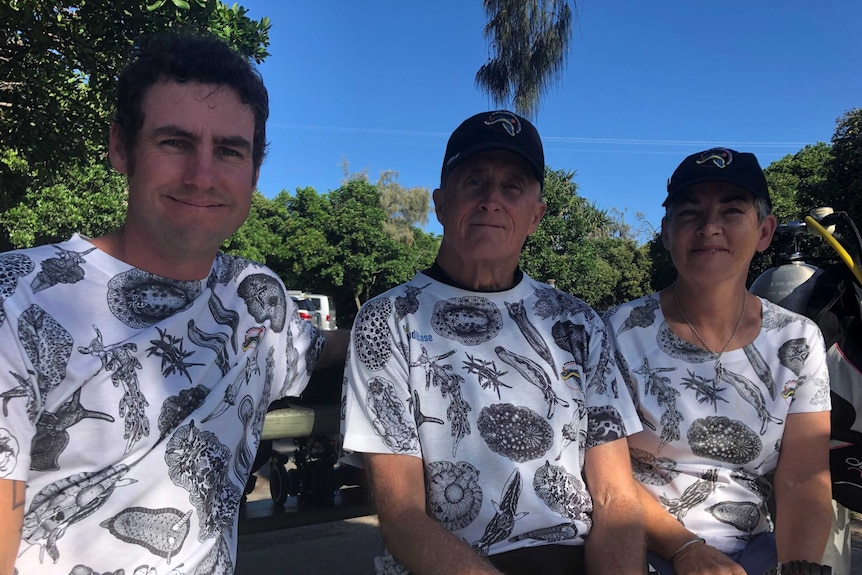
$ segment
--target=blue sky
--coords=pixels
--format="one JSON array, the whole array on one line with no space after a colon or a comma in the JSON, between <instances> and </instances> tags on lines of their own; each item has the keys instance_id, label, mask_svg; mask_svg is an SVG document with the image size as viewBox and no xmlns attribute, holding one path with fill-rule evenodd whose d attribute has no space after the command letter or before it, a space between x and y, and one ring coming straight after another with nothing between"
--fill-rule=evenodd
<instances>
[{"instance_id":1,"label":"blue sky","mask_svg":"<svg viewBox=\"0 0 862 575\"><path fill-rule=\"evenodd\" d=\"M630 224L639 211L653 227L660 225L666 180L684 156L717 145L756 153L764 166L811 143L830 140L838 116L862 103L862 46L858 34L862 3L855 0L772 0L708 2L685 0L582 0L562 81L543 98L535 123L543 139L548 166L575 172L580 194L602 208L623 210ZM267 197L309 185L322 194L340 186L343 175L341 161L346 157L352 173L366 169L374 182L382 170L397 170L402 186L434 188L439 182L440 165L448 136L465 117L497 107L474 86L475 73L488 57L481 0L369 0L362 2L343 0L241 0L252 18L271 17L271 56L259 67L270 92L269 152L258 186ZM426 230L441 234L432 209Z\"/></svg>"}]
</instances>

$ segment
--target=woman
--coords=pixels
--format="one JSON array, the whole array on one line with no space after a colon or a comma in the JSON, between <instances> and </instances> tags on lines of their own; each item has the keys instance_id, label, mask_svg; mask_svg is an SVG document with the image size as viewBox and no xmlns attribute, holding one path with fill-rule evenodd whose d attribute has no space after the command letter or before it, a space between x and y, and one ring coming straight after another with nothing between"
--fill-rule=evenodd
<instances>
[{"instance_id":1,"label":"woman","mask_svg":"<svg viewBox=\"0 0 862 575\"><path fill-rule=\"evenodd\" d=\"M779 563L794 560L821 561L831 523L831 488L828 468L829 386L822 334L813 322L747 292L746 279L753 254L768 247L776 227L765 178L754 154L714 148L685 158L670 178L661 235L679 275L671 287L613 309L606 316L609 334L616 345L618 363L641 416L644 431L629 438L633 469L642 489L650 563L661 574L761 575ZM774 495L776 516L771 517L766 504Z\"/></svg>"}]
</instances>

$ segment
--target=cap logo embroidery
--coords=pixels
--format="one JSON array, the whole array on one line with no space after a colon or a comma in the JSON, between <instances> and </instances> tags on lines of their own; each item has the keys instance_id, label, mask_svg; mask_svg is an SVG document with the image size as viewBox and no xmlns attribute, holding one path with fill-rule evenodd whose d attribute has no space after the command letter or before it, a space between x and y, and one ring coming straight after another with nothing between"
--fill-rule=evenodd
<instances>
[{"instance_id":1,"label":"cap logo embroidery","mask_svg":"<svg viewBox=\"0 0 862 575\"><path fill-rule=\"evenodd\" d=\"M521 126L517 117L506 111L491 112L489 119L484 121L484 125L491 126L496 124L500 124L510 136L514 136L521 132Z\"/></svg>"},{"instance_id":2,"label":"cap logo embroidery","mask_svg":"<svg viewBox=\"0 0 862 575\"><path fill-rule=\"evenodd\" d=\"M701 153L700 159L696 160L697 165L702 165L710 161L711 161L714 166L720 168L725 168L731 164L733 160L733 156L730 150L722 148L715 148Z\"/></svg>"}]
</instances>

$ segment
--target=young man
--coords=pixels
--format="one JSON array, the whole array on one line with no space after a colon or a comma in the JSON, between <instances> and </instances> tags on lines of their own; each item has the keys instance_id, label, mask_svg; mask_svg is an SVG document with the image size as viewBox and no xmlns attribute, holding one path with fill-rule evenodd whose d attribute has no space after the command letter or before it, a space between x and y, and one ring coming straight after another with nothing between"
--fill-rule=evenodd
<instances>
[{"instance_id":1,"label":"young man","mask_svg":"<svg viewBox=\"0 0 862 575\"><path fill-rule=\"evenodd\" d=\"M776 227L765 177L754 155L721 148L693 154L682 161L668 182L661 236L679 274L673 286L623 305L606 315L607 330L617 349L622 374L637 404L644 430L629 439L633 468L640 485L646 520L650 564L661 574L761 575L779 562L798 560L820 562L831 523L831 496L828 466L829 415L829 384L822 336L814 322L749 293L745 285L752 256L768 247ZM774 493L776 507L774 533L767 503Z\"/></svg>"},{"instance_id":2,"label":"young man","mask_svg":"<svg viewBox=\"0 0 862 575\"><path fill-rule=\"evenodd\" d=\"M626 435L641 428L629 399L616 396L618 373L600 319L584 302L531 279L518 268L519 255L527 237L536 230L546 210L542 197L544 158L539 134L530 122L508 111L480 113L464 121L450 137L444 158L440 187L433 195L437 217L443 226L443 238L435 264L408 282L364 304L354 324L347 373L344 449L363 454L389 556L377 559L377 573L395 572L465 574L503 573L512 574L643 573L644 543L640 509L628 459Z\"/></svg>"},{"instance_id":3,"label":"young man","mask_svg":"<svg viewBox=\"0 0 862 575\"><path fill-rule=\"evenodd\" d=\"M238 506L254 457L268 404L276 398L303 391L312 370L343 360L347 341L336 332L322 333L299 319L279 277L262 265L220 253L219 247L245 220L264 155L268 97L260 76L248 61L216 39L168 34L140 42L134 59L120 74L116 116L111 128L110 157L113 166L129 178L128 215L124 226L95 240L76 235L62 244L0 254L4 301L0 325L0 395L3 399L0 439L4 452L0 474L0 574L39 573L147 572L232 573L236 554Z\"/></svg>"}]
</instances>

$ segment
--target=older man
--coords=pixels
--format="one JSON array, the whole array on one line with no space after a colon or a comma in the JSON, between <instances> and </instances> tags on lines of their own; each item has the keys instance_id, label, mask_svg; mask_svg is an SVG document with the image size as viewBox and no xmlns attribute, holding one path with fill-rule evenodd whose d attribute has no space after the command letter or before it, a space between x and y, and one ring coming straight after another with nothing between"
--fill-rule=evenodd
<instances>
[{"instance_id":1,"label":"older man","mask_svg":"<svg viewBox=\"0 0 862 575\"><path fill-rule=\"evenodd\" d=\"M526 237L535 232L547 208L542 199L544 156L539 134L530 122L506 110L478 114L464 121L448 139L439 188L432 195L444 235L435 264L410 281L364 304L354 325L348 361L343 447L364 456L388 554L377 560L377 573L401 572L462 574L509 573L642 573L645 563L641 512L628 461L626 435L641 429L631 401L617 395L618 372L601 320L584 302L530 278L517 267Z\"/></svg>"}]
</instances>

